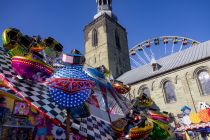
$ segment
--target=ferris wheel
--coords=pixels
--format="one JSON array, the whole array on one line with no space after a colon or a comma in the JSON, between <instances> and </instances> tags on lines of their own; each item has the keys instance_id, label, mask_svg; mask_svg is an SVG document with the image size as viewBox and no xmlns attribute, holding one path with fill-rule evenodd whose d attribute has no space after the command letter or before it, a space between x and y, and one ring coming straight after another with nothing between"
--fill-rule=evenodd
<instances>
[{"instance_id":1,"label":"ferris wheel","mask_svg":"<svg viewBox=\"0 0 210 140\"><path fill-rule=\"evenodd\" d=\"M142 65L148 64L149 63L153 60L157 60L168 55L170 55L174 53L179 52L185 49L190 47L197 46L200 42L190 38L178 36L159 36L161 37L157 37L150 39L144 41L139 43L129 50L129 53L131 65L132 69L136 68Z\"/></svg>"}]
</instances>

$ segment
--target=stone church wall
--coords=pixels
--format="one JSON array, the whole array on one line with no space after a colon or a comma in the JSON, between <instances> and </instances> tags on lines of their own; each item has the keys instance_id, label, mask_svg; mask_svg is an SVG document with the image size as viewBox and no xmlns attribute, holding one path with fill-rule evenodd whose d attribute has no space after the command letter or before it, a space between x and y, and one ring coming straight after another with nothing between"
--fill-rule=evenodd
<instances>
[{"instance_id":1,"label":"stone church wall","mask_svg":"<svg viewBox=\"0 0 210 140\"><path fill-rule=\"evenodd\" d=\"M206 96L202 95L202 91L199 88L199 84L196 77L196 70L199 69L206 68L210 71L210 61L208 60L209 61L205 61L190 65L183 68L172 71L165 74L163 74L157 77L152 78L148 80L140 82L134 85L131 85L131 91L130 93L133 98L138 96L138 92L141 87L145 86L149 88L151 97L159 107L162 111L167 111L176 114L180 113L180 109L184 106L186 105L190 107L193 111L197 110L198 112L198 102L206 102L210 104L210 95ZM163 86L163 81L165 80L171 80L174 86L176 95L177 101L173 103L166 103L164 95Z\"/></svg>"}]
</instances>

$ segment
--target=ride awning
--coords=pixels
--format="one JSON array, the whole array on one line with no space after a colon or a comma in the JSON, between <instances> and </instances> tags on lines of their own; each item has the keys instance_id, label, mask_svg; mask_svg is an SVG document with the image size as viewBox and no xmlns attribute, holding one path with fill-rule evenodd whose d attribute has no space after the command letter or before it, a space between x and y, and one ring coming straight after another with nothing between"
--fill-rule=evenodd
<instances>
[{"instance_id":1,"label":"ride awning","mask_svg":"<svg viewBox=\"0 0 210 140\"><path fill-rule=\"evenodd\" d=\"M60 109L57 105L53 102L48 94L48 87L43 83L38 83L21 80L21 81L16 78L16 75L11 66L11 60L10 58L4 50L0 46L0 80L4 82L16 95L20 97L25 101L31 106L32 106L37 110L48 118L57 125L63 127L65 127L66 114L65 110ZM111 131L111 125L106 122L96 117L91 115L91 116L87 118L71 120L72 124L72 129L76 132L85 137L87 137L87 139L99 139L103 140L104 139L108 139L112 140L113 139L113 135Z\"/></svg>"},{"instance_id":2,"label":"ride awning","mask_svg":"<svg viewBox=\"0 0 210 140\"><path fill-rule=\"evenodd\" d=\"M192 124L188 126L182 126L177 128L176 131L184 131L197 130L201 129L210 128L210 122L206 123L194 124Z\"/></svg>"}]
</instances>

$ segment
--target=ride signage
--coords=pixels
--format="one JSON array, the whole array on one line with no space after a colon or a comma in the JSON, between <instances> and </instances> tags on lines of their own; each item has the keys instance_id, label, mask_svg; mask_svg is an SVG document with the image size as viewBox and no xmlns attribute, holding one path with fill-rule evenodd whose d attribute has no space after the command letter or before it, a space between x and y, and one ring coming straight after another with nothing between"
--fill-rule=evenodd
<instances>
[{"instance_id":1,"label":"ride signage","mask_svg":"<svg viewBox=\"0 0 210 140\"><path fill-rule=\"evenodd\" d=\"M52 78L47 82L49 83L47 83L49 87L56 88L61 90L65 92L66 93L70 94L74 94L76 92L87 89L93 88L95 85L96 84L92 81L88 80L77 79L65 78Z\"/></svg>"}]
</instances>

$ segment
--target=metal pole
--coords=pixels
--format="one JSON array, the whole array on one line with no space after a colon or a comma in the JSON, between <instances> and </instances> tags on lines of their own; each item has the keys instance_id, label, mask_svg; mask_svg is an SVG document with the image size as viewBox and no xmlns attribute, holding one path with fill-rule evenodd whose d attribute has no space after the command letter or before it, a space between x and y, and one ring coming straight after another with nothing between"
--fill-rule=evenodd
<instances>
[{"instance_id":1,"label":"metal pole","mask_svg":"<svg viewBox=\"0 0 210 140\"><path fill-rule=\"evenodd\" d=\"M110 123L112 123L112 122L109 110L107 110L108 115Z\"/></svg>"},{"instance_id":2,"label":"metal pole","mask_svg":"<svg viewBox=\"0 0 210 140\"><path fill-rule=\"evenodd\" d=\"M187 74L185 74L185 76L187 84L191 98L196 114L197 112L197 111L194 99L192 95L191 89L188 81Z\"/></svg>"},{"instance_id":3,"label":"metal pole","mask_svg":"<svg viewBox=\"0 0 210 140\"><path fill-rule=\"evenodd\" d=\"M110 114L109 109L108 102L107 95L103 94L105 102L106 106L105 104L107 114L108 114L109 119L110 123L112 123Z\"/></svg>"},{"instance_id":4,"label":"metal pole","mask_svg":"<svg viewBox=\"0 0 210 140\"><path fill-rule=\"evenodd\" d=\"M70 119L71 119L70 112L71 111L67 110L67 114L66 123L66 140L74 140L70 137L71 129L71 125L70 122L71 124Z\"/></svg>"}]
</instances>

